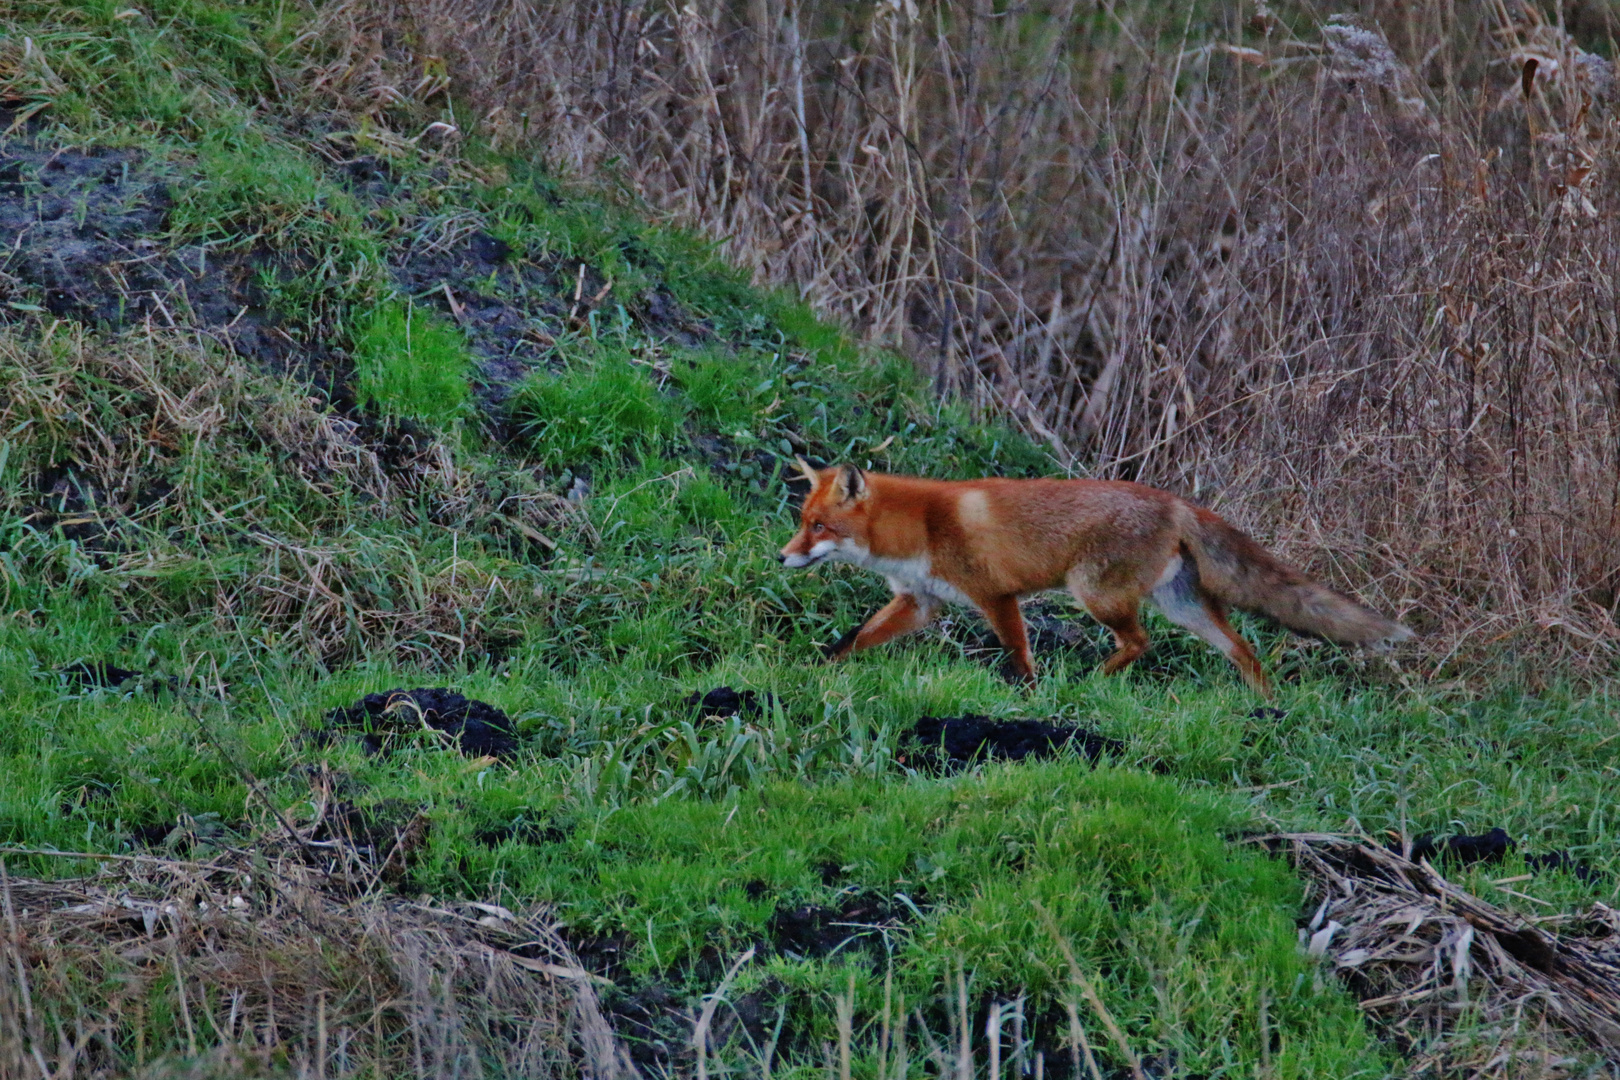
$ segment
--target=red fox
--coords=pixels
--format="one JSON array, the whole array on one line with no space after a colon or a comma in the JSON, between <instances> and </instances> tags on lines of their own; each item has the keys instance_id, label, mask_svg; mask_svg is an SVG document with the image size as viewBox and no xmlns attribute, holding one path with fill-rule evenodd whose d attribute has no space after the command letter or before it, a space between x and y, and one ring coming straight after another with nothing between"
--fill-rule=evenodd
<instances>
[{"instance_id":1,"label":"red fox","mask_svg":"<svg viewBox=\"0 0 1620 1080\"><path fill-rule=\"evenodd\" d=\"M1411 630L1308 578L1215 514L1164 491L1131 482L1094 480L994 479L949 482L865 472L849 464L815 470L801 458L796 462L812 486L803 506L800 529L780 553L782 563L798 569L829 560L850 563L887 576L894 599L827 651L834 660L928 626L943 601L973 605L987 617L1022 681L1032 682L1035 674L1018 600L1031 593L1065 587L1089 613L1113 632L1117 650L1102 664L1105 674L1119 671L1145 653L1149 640L1137 617L1142 602L1150 596L1166 617L1223 652L1253 689L1269 697L1270 687L1252 648L1226 621L1227 606L1264 614L1292 630L1342 644L1381 647L1413 636Z\"/></svg>"}]
</instances>

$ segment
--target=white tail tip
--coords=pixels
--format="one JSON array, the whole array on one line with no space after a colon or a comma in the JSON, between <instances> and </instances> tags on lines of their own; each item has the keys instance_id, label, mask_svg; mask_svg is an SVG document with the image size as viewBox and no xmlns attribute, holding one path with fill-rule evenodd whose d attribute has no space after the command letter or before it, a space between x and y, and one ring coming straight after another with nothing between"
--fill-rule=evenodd
<instances>
[{"instance_id":1,"label":"white tail tip","mask_svg":"<svg viewBox=\"0 0 1620 1080\"><path fill-rule=\"evenodd\" d=\"M1381 637L1370 643L1368 647L1374 651L1381 652L1388 650L1397 644L1411 639L1416 636L1415 631L1403 624L1392 622L1390 630Z\"/></svg>"}]
</instances>

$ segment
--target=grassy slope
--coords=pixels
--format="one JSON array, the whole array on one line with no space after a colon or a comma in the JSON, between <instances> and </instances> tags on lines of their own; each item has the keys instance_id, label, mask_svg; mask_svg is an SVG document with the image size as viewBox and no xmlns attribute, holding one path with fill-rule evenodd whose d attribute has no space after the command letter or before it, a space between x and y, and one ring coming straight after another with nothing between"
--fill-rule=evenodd
<instances>
[{"instance_id":1,"label":"grassy slope","mask_svg":"<svg viewBox=\"0 0 1620 1080\"><path fill-rule=\"evenodd\" d=\"M713 987L712 946L727 960L760 933L776 903L831 903L840 888L927 893L931 912L895 945L896 984L945 1033L954 963L964 963L976 996L1030 991L1048 1014L1066 980L1027 903L1044 897L1141 1052L1171 1048L1195 1071L1254 1068L1265 995L1278 1075L1346 1075L1382 1067L1349 1003L1293 952L1297 888L1275 866L1218 841L1265 818L1289 826L1438 831L1504 826L1534 851L1559 846L1609 872L1615 775L1604 763L1613 725L1606 698L1484 698L1369 687L1329 651L1265 635L1286 718L1262 721L1223 661L1159 624L1157 666L1117 680L1094 676L1095 651L1046 655L1041 686L1024 696L948 636L932 635L827 669L810 658L882 598L881 583L835 569L789 577L773 560L791 517L776 455L787 449L937 475L1041 472L1048 464L1026 441L933 403L897 361L858 353L792 303L751 292L697 243L532 175L521 162L396 154L391 164L408 195L370 206L289 133L285 116L252 109L298 27L286 11L195 2L130 17L115 5L0 5L1 23L32 37L58 78L45 138L137 144L179 178L168 243L297 251L302 259L269 286L287 326L352 353L369 411L352 434L298 381L255 371L181 332L94 333L28 313L0 332L4 618L0 640L0 841L77 850L127 851L132 830L190 819L244 820L246 791L220 749L246 764L290 814L308 814L308 789L292 768L322 759L349 776L357 803L425 805L435 829L412 886L435 893L548 899L578 928L628 934L632 970ZM468 215L535 265L587 266L612 288L591 320L558 328L547 364L510 403L510 443L485 430L458 387L470 359L449 321L396 295L385 265L404 242ZM328 709L390 686L448 685L508 710L531 739L515 767L470 762L424 745L379 761L343 746L318 751L298 737ZM918 716L967 712L1062 717L1127 741L1126 766L1159 764L1169 777L1066 763L938 782L895 762L897 734ZM835 998L853 992L860 1026L882 1013L883 968L836 959L796 965L777 956L743 976L742 987L785 986L806 1047L835 1033ZM723 683L776 692L783 704L762 720L700 724L682 697ZM57 673L88 659L174 676L181 690L83 691ZM659 286L714 332L684 347L638 317L638 297ZM415 418L417 457L377 478L387 412ZM73 465L107 506L50 506L41 481ZM1546 874L1526 887L1552 905L1573 907L1609 890ZM478 841L477 833L533 821L567 826L561 842ZM74 863L13 858L12 869L73 873ZM399 348L406 313L431 329ZM1516 873L1510 864L1471 877L1494 900L1489 878ZM106 533L74 531L75 513L102 521Z\"/></svg>"}]
</instances>

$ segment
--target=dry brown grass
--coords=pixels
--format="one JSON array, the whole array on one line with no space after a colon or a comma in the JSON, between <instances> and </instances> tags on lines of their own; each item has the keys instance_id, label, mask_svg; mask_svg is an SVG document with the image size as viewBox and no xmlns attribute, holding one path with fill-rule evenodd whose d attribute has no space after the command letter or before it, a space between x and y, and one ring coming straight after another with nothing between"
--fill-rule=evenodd
<instances>
[{"instance_id":1,"label":"dry brown grass","mask_svg":"<svg viewBox=\"0 0 1620 1080\"><path fill-rule=\"evenodd\" d=\"M1535 920L1504 911L1461 890L1425 862L1415 863L1375 844L1327 834L1291 834L1258 838L1286 851L1310 885L1315 914L1300 936L1312 955L1325 957L1360 995L1363 1009L1411 1056L1405 1076L1466 1076L1488 1080L1543 1080L1592 1073L1580 1050L1595 1051L1612 1063L1620 1049L1620 973L1613 947L1620 914L1599 902L1590 912Z\"/></svg>"},{"instance_id":2,"label":"dry brown grass","mask_svg":"<svg viewBox=\"0 0 1620 1080\"><path fill-rule=\"evenodd\" d=\"M250 1076L537 1077L589 1075L609 1080L633 1073L603 1016L592 983L542 910L515 913L495 903L411 901L377 886L394 877L423 837L413 822L363 844L338 824L343 812L323 796L309 821L266 818L259 837L217 850L205 863L141 856L83 856L90 877L49 881L10 877L0 860L0 1077L37 1080L133 1074L150 1078Z\"/></svg>"},{"instance_id":3,"label":"dry brown grass","mask_svg":"<svg viewBox=\"0 0 1620 1080\"><path fill-rule=\"evenodd\" d=\"M1613 69L1532 4L1379 1L1346 20L1309 5L1226 9L1211 22L1170 5L1044 3L1005 11L978 0L897 0L868 6L771 0L683 6L632 0L534 4L522 0L343 0L324 8L310 87L408 135L450 106L459 126L538 149L568 171L612 176L660 211L710 231L765 281L788 283L871 338L902 345L945 391L1011 416L1078 471L1157 482L1212 502L1307 565L1427 630L1427 672L1511 637L1542 655L1607 653L1620 640L1616 372L1620 201ZM1613 32L1591 4L1579 29L1588 43Z\"/></svg>"}]
</instances>

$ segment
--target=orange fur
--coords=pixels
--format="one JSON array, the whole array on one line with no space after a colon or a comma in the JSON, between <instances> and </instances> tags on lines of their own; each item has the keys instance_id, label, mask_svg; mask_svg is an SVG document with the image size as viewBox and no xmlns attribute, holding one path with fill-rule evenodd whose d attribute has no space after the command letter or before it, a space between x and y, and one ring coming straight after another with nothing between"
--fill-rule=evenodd
<instances>
[{"instance_id":1,"label":"orange fur","mask_svg":"<svg viewBox=\"0 0 1620 1080\"><path fill-rule=\"evenodd\" d=\"M896 598L831 650L833 660L926 627L944 601L970 603L987 617L1021 679L1032 681L1035 673L1017 601L1034 592L1064 588L1115 635L1116 651L1104 664L1104 672L1120 671L1147 650L1149 640L1138 619L1141 603L1151 597L1168 617L1224 652L1254 689L1269 695L1269 685L1254 652L1225 619L1229 605L1265 614L1292 629L1344 644L1379 645L1411 636L1411 630L1306 577L1215 514L1162 490L1120 481L991 479L950 482L864 472L848 465L817 470L798 463L812 484L796 535L780 552L790 567L840 560L885 574Z\"/></svg>"}]
</instances>

